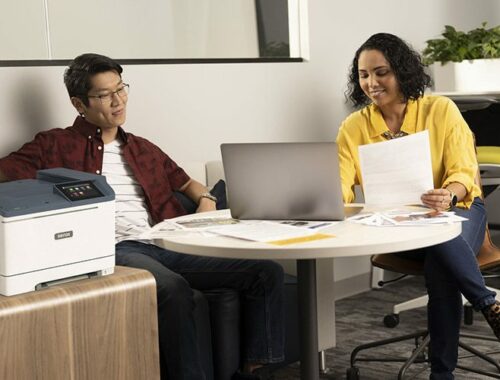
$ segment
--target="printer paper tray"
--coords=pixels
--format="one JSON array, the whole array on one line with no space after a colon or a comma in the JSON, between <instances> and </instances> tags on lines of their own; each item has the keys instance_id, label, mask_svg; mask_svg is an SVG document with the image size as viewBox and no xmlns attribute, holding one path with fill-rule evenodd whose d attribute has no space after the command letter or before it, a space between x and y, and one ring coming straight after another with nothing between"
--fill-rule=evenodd
<instances>
[{"instance_id":1,"label":"printer paper tray","mask_svg":"<svg viewBox=\"0 0 500 380\"><path fill-rule=\"evenodd\" d=\"M97 272L102 275L112 274L114 272L115 260L115 254L112 255L77 263L70 264L16 275L8 276L0 275L0 295L10 296L35 290L38 285L81 275Z\"/></svg>"}]
</instances>

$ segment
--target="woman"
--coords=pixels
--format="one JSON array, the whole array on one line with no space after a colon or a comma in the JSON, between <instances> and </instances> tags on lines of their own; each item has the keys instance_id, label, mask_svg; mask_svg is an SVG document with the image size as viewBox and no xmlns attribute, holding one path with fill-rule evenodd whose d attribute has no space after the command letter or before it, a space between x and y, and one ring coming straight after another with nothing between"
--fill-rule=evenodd
<instances>
[{"instance_id":1,"label":"woman","mask_svg":"<svg viewBox=\"0 0 500 380\"><path fill-rule=\"evenodd\" d=\"M462 234L451 241L420 250L402 253L415 259L424 261L425 281L429 297L428 308L428 326L431 339L430 347L431 379L453 379L453 374L457 361L459 332L461 320L463 294L476 310L482 311L496 336L500 339L500 304L495 301L495 294L486 288L475 258L483 241L485 231L486 217L483 203L480 198L481 189L473 182L478 168L472 134L454 103L445 97L424 95L424 90L430 83L430 78L425 72L420 56L399 38L391 34L379 33L370 37L356 52L350 72L347 95L356 107L361 109L347 117L341 126L337 139L339 152L344 201L351 202L354 198L353 186L361 183L358 146L387 140L426 130L429 132L434 184L435 188L421 195L421 199L424 205L439 211L451 208L459 215L466 217L467 221L462 223Z\"/></svg>"}]
</instances>

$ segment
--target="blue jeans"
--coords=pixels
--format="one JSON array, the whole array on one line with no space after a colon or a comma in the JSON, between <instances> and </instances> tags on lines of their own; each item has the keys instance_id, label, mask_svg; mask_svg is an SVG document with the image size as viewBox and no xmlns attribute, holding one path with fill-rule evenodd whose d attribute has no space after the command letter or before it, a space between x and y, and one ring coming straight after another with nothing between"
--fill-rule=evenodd
<instances>
[{"instance_id":1,"label":"blue jeans","mask_svg":"<svg viewBox=\"0 0 500 380\"><path fill-rule=\"evenodd\" d=\"M469 220L462 222L462 233L453 240L427 248L401 253L407 257L409 255L416 260L423 260L426 286L429 298L428 307L428 328L430 336L430 351L431 373L430 380L453 379L453 372L457 363L459 333L463 309L461 294L469 301L475 310L479 310L495 302L495 293L488 290L478 266L476 258L485 236L486 216L483 202L480 198L476 198L468 210L456 208L453 211Z\"/></svg>"},{"instance_id":2,"label":"blue jeans","mask_svg":"<svg viewBox=\"0 0 500 380\"><path fill-rule=\"evenodd\" d=\"M274 363L284 360L284 339L283 306L284 274L281 266L271 261L259 260L238 260L193 256L169 251L157 246L136 241L122 241L116 245L116 264L144 269L152 273L156 280L157 288L159 335L162 377L172 380L201 380L205 379L201 366L196 340L196 332L194 320L194 304L192 288L203 291L218 288L230 288L240 292L242 307L242 348L244 361L256 363Z\"/></svg>"}]
</instances>

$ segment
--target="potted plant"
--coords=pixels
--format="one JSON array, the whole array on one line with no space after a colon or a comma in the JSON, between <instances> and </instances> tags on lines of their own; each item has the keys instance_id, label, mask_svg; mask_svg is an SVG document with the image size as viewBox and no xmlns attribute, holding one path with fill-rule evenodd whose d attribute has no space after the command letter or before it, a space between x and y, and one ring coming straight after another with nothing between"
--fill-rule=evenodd
<instances>
[{"instance_id":1,"label":"potted plant","mask_svg":"<svg viewBox=\"0 0 500 380\"><path fill-rule=\"evenodd\" d=\"M434 79L434 91L439 92L458 92L467 93L500 92L500 25L492 28L486 29L487 22L483 22L481 26L468 32L458 31L454 27L447 25L442 38L427 40L427 45L423 52L424 63L429 65Z\"/></svg>"}]
</instances>

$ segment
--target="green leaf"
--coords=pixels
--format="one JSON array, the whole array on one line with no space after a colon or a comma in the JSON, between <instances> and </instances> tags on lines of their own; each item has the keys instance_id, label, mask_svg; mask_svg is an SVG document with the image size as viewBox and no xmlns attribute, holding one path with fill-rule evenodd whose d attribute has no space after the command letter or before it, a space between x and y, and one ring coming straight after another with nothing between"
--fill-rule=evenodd
<instances>
[{"instance_id":1,"label":"green leaf","mask_svg":"<svg viewBox=\"0 0 500 380\"><path fill-rule=\"evenodd\" d=\"M487 29L487 22L482 22L480 27L473 29L468 32L458 31L452 26L446 24L441 38L426 40L426 46L422 52L424 64L431 64L439 61L443 64L449 61L460 62L466 59L470 60L474 59L489 58L500 58L500 25Z\"/></svg>"}]
</instances>

